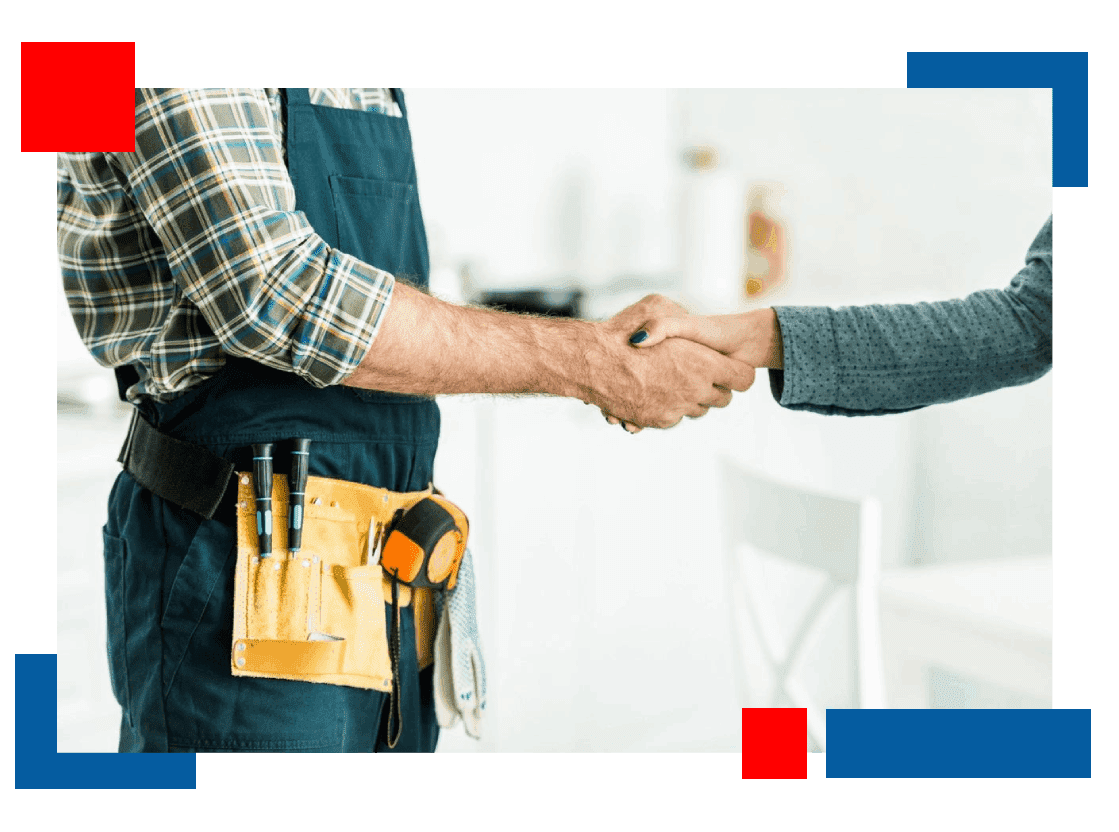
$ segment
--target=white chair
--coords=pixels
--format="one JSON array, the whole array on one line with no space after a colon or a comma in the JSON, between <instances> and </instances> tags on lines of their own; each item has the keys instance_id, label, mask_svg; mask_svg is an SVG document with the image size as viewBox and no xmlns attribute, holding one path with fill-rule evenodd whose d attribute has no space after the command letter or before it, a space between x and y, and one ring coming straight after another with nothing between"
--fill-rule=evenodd
<instances>
[{"instance_id":1,"label":"white chair","mask_svg":"<svg viewBox=\"0 0 1119 832\"><path fill-rule=\"evenodd\" d=\"M880 565L881 507L875 499L851 500L819 494L773 480L724 460L722 494L725 523L726 576L735 647L735 674L741 707L798 707L807 708L809 751L826 750L826 708L879 708L885 705L877 613L876 587Z\"/></svg>"}]
</instances>

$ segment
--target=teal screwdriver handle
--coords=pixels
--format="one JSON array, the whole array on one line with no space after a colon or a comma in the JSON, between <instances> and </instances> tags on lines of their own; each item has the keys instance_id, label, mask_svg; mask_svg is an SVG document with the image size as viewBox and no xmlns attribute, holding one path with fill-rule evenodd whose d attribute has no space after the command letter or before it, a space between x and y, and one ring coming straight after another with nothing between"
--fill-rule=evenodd
<instances>
[{"instance_id":1,"label":"teal screwdriver handle","mask_svg":"<svg viewBox=\"0 0 1119 832\"><path fill-rule=\"evenodd\" d=\"M301 549L304 513L305 493L308 476L310 439L294 439L291 464L289 507L288 542L289 552L296 553Z\"/></svg>"},{"instance_id":2,"label":"teal screwdriver handle","mask_svg":"<svg viewBox=\"0 0 1119 832\"><path fill-rule=\"evenodd\" d=\"M271 495L273 475L272 450L272 443L253 444L253 471L259 554L261 558L268 557L272 554L272 504Z\"/></svg>"}]
</instances>

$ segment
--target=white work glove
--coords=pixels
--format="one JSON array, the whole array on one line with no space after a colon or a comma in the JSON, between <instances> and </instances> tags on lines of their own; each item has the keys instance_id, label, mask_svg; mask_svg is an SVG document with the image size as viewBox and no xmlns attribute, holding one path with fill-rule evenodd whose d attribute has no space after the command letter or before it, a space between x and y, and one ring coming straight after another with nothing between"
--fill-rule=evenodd
<instances>
[{"instance_id":1,"label":"white work glove","mask_svg":"<svg viewBox=\"0 0 1119 832\"><path fill-rule=\"evenodd\" d=\"M481 739L481 722L485 707L486 693L485 671L477 628L475 586L471 552L467 547L460 565L455 588L443 594L439 621L434 648L434 689L437 720L441 728L451 728L462 718L467 735Z\"/></svg>"}]
</instances>

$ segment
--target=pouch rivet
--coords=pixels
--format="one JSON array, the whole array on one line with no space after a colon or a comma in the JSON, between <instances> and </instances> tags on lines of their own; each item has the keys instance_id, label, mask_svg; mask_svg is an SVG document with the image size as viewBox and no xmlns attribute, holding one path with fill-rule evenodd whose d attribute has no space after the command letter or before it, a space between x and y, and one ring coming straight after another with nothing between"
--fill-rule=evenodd
<instances>
[{"instance_id":1,"label":"pouch rivet","mask_svg":"<svg viewBox=\"0 0 1119 832\"><path fill-rule=\"evenodd\" d=\"M305 558L301 564L305 567L309 567L310 565L310 560L306 559Z\"/></svg>"},{"instance_id":2,"label":"pouch rivet","mask_svg":"<svg viewBox=\"0 0 1119 832\"><path fill-rule=\"evenodd\" d=\"M274 570L278 571L279 570L281 569L281 563L277 561L274 565Z\"/></svg>"},{"instance_id":3,"label":"pouch rivet","mask_svg":"<svg viewBox=\"0 0 1119 832\"><path fill-rule=\"evenodd\" d=\"M331 503L331 507L337 508L339 506L338 505L337 501L332 501Z\"/></svg>"},{"instance_id":4,"label":"pouch rivet","mask_svg":"<svg viewBox=\"0 0 1119 832\"><path fill-rule=\"evenodd\" d=\"M312 500L312 504L317 505L321 505L322 501L321 497L317 497Z\"/></svg>"},{"instance_id":5,"label":"pouch rivet","mask_svg":"<svg viewBox=\"0 0 1119 832\"><path fill-rule=\"evenodd\" d=\"M312 561L312 562L317 563L319 559L317 556L313 556Z\"/></svg>"},{"instance_id":6,"label":"pouch rivet","mask_svg":"<svg viewBox=\"0 0 1119 832\"><path fill-rule=\"evenodd\" d=\"M243 667L245 664L245 660L243 657L239 657L236 662L236 663L239 667Z\"/></svg>"},{"instance_id":7,"label":"pouch rivet","mask_svg":"<svg viewBox=\"0 0 1119 832\"><path fill-rule=\"evenodd\" d=\"M245 485L247 485L250 483L250 479L248 475L244 475L241 479L241 483Z\"/></svg>"},{"instance_id":8,"label":"pouch rivet","mask_svg":"<svg viewBox=\"0 0 1119 832\"><path fill-rule=\"evenodd\" d=\"M238 502L238 508L242 509L246 509L248 504L247 505L247 501L242 501Z\"/></svg>"},{"instance_id":9,"label":"pouch rivet","mask_svg":"<svg viewBox=\"0 0 1119 832\"><path fill-rule=\"evenodd\" d=\"M237 646L237 650L239 651L243 651L247 648L244 642L238 642Z\"/></svg>"},{"instance_id":10,"label":"pouch rivet","mask_svg":"<svg viewBox=\"0 0 1119 832\"><path fill-rule=\"evenodd\" d=\"M388 503L389 502L389 498L388 495L384 495L383 497L383 501L384 503Z\"/></svg>"}]
</instances>

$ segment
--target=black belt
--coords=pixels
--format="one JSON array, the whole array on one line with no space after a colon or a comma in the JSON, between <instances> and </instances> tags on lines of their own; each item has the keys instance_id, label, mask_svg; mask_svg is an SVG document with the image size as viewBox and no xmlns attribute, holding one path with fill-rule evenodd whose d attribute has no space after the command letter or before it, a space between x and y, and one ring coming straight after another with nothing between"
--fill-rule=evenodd
<instances>
[{"instance_id":1,"label":"black belt","mask_svg":"<svg viewBox=\"0 0 1119 832\"><path fill-rule=\"evenodd\" d=\"M218 519L231 524L234 518L231 511L218 512L223 505L232 509L237 487L233 462L217 455L203 447L168 436L151 425L135 410L128 433L118 459L126 470L142 486L161 498L208 519Z\"/></svg>"}]
</instances>

